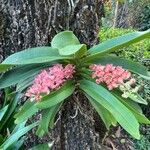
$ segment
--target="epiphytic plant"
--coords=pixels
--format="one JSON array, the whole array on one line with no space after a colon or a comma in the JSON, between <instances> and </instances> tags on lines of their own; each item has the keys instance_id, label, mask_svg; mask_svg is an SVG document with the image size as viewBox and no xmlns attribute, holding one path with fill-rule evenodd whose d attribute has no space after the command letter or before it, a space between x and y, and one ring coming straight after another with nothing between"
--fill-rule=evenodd
<instances>
[{"instance_id":1,"label":"epiphytic plant","mask_svg":"<svg viewBox=\"0 0 150 150\"><path fill-rule=\"evenodd\" d=\"M0 79L0 89L5 88L16 84L16 92L24 93L24 97L27 97L26 101L20 110L15 116L15 123L19 124L25 121L39 110L42 109L42 116L39 122L37 132L36 132L38 136L42 136L47 132L49 127L53 128L55 116L59 110L66 98L72 94L76 88L85 94L87 98L103 120L108 130L111 125L115 126L117 122L130 134L137 139L140 139L139 128L139 123L150 124L150 122L143 114L141 109L138 104L148 104L138 93L139 87L133 77L132 79L132 73L137 74L146 79L150 79L148 72L145 67L137 63L115 56L112 52L131 44L150 37L150 30L142 32L133 32L104 42L94 46L88 50L86 44L81 44L75 35L70 31L59 32L51 41L51 47L40 47L32 48L13 54L4 60L0 65L0 70L3 74Z\"/></svg>"}]
</instances>

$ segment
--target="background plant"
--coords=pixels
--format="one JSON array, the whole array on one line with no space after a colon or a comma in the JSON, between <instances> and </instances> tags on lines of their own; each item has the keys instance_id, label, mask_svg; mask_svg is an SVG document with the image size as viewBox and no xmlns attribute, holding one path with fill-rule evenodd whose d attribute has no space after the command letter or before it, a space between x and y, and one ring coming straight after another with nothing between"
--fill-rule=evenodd
<instances>
[{"instance_id":1,"label":"background plant","mask_svg":"<svg viewBox=\"0 0 150 150\"><path fill-rule=\"evenodd\" d=\"M137 102L147 104L145 100L138 96L137 101L131 98L129 99L124 99L121 95L120 91L116 90L110 92L105 85L97 85L93 79L92 81L91 74L89 71L89 65L94 64L100 64L105 65L111 63L116 66L121 66L126 69L137 74L146 79L150 79L149 75L145 67L137 63L114 56L108 53L110 53L125 46L139 41L145 38L150 38L150 30L143 32L135 32L124 35L104 42L93 47L88 50L85 44L81 44L77 38L73 33L69 31L65 31L58 34L52 39L51 46L53 47L40 47L28 49L14 54L5 59L0 66L0 71L4 73L0 80L0 88L5 88L16 84L16 92L23 92L31 85L34 78L43 68L47 68L57 63L60 63L64 65L69 64L73 64L76 68L76 72L75 77L71 80L67 81L62 87L57 90L53 92L43 96L39 102L27 100L20 110L15 116L15 123L19 124L25 121L39 110L43 109L42 117L38 125L37 135L41 137L47 132L49 126L52 128L54 124L55 115L56 115L65 99L70 96L73 92L79 88L87 97L93 106L101 117L105 124L108 129L111 125L115 126L117 122L128 132L134 137L138 139L140 138L139 129L139 123L144 123L149 124L150 122L143 114Z\"/></svg>"}]
</instances>

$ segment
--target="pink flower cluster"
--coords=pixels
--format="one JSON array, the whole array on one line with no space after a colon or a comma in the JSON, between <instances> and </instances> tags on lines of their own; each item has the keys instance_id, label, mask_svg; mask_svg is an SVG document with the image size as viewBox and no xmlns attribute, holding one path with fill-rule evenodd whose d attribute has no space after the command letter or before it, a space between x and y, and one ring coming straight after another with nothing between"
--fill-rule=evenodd
<instances>
[{"instance_id":1,"label":"pink flower cluster","mask_svg":"<svg viewBox=\"0 0 150 150\"><path fill-rule=\"evenodd\" d=\"M34 100L40 100L41 98L41 94L48 94L53 90L57 89L68 79L69 79L73 78L73 74L75 71L75 66L71 64L69 64L64 67L60 64L59 64L54 65L54 66L47 69L42 70L40 74L38 74L34 80L33 84L27 91L25 95L25 96L29 97Z\"/></svg>"},{"instance_id":2,"label":"pink flower cluster","mask_svg":"<svg viewBox=\"0 0 150 150\"><path fill-rule=\"evenodd\" d=\"M96 82L97 84L104 83L106 84L109 90L111 90L118 87L120 84L124 82L124 80L126 80L130 78L131 74L129 71L125 70L120 66L114 66L111 64L107 64L106 66L93 64L89 66L92 71L92 78L96 79Z\"/></svg>"}]
</instances>

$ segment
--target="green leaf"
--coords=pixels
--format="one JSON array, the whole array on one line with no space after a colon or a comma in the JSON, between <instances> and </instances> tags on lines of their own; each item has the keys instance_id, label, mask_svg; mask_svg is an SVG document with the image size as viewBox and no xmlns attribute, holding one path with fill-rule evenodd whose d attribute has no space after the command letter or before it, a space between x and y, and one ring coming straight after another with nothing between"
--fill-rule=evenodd
<instances>
[{"instance_id":1,"label":"green leaf","mask_svg":"<svg viewBox=\"0 0 150 150\"><path fill-rule=\"evenodd\" d=\"M61 88L56 91L54 91L54 92L47 95L43 97L40 101L35 104L35 106L41 109L43 109L51 107L59 103L68 97L72 94L75 88L75 86L74 86L72 81L67 81Z\"/></svg>"},{"instance_id":2,"label":"green leaf","mask_svg":"<svg viewBox=\"0 0 150 150\"><path fill-rule=\"evenodd\" d=\"M142 111L138 104L129 99L126 99L122 97L121 96L118 91L112 91L113 95L115 95L118 99L119 100L129 109L130 109L138 121L139 123L150 124L150 122L145 116L142 112Z\"/></svg>"},{"instance_id":3,"label":"green leaf","mask_svg":"<svg viewBox=\"0 0 150 150\"><path fill-rule=\"evenodd\" d=\"M56 115L60 108L62 104L63 103L60 103L56 105L49 108L43 110L42 115L42 119L40 121L37 132L36 131L36 136L37 134L40 138L41 137L46 133L48 133L49 124L51 129L52 129L54 125L54 120Z\"/></svg>"},{"instance_id":4,"label":"green leaf","mask_svg":"<svg viewBox=\"0 0 150 150\"><path fill-rule=\"evenodd\" d=\"M11 149L15 150L19 150L19 149L23 144L26 137L24 136L22 137L17 141L12 144L13 145L9 147L8 150L13 150ZM11 135L16 133L18 131L25 127L26 121L22 123L16 125L11 134Z\"/></svg>"},{"instance_id":5,"label":"green leaf","mask_svg":"<svg viewBox=\"0 0 150 150\"><path fill-rule=\"evenodd\" d=\"M26 137L24 135L21 139L16 142L9 148L6 150L20 150L22 145L23 145L25 140L26 140Z\"/></svg>"},{"instance_id":6,"label":"green leaf","mask_svg":"<svg viewBox=\"0 0 150 150\"><path fill-rule=\"evenodd\" d=\"M73 33L72 31L65 31L61 32L54 36L54 37L51 42L51 46L54 48L60 49L66 46L80 44L79 40L78 39Z\"/></svg>"},{"instance_id":7,"label":"green leaf","mask_svg":"<svg viewBox=\"0 0 150 150\"><path fill-rule=\"evenodd\" d=\"M0 134L0 144L1 146L4 140L5 140L2 134Z\"/></svg>"},{"instance_id":8,"label":"green leaf","mask_svg":"<svg viewBox=\"0 0 150 150\"><path fill-rule=\"evenodd\" d=\"M23 106L22 105L21 109L15 116L16 119L15 122L17 124L24 122L26 120L38 111L38 107L37 109L35 105L34 106L35 102L31 102L30 100L27 100Z\"/></svg>"},{"instance_id":9,"label":"green leaf","mask_svg":"<svg viewBox=\"0 0 150 150\"><path fill-rule=\"evenodd\" d=\"M0 64L0 73L4 72L8 70L14 66L15 65L4 64Z\"/></svg>"},{"instance_id":10,"label":"green leaf","mask_svg":"<svg viewBox=\"0 0 150 150\"><path fill-rule=\"evenodd\" d=\"M146 68L142 65L136 62L134 62L130 60L128 60L114 56L110 56L106 55L108 56L103 56L98 59L96 59L93 61L92 62L92 63L105 65L108 64L112 63L114 65L122 66L123 68L133 72L143 77L143 78L148 77L146 78L150 80L150 76Z\"/></svg>"},{"instance_id":11,"label":"green leaf","mask_svg":"<svg viewBox=\"0 0 150 150\"><path fill-rule=\"evenodd\" d=\"M4 108L0 109L0 122L6 112L8 108L8 106L7 104Z\"/></svg>"},{"instance_id":12,"label":"green leaf","mask_svg":"<svg viewBox=\"0 0 150 150\"><path fill-rule=\"evenodd\" d=\"M1 149L5 150L11 146L12 146L12 144L16 142L16 140L17 142L19 138L23 136L23 135L29 131L34 127L37 126L38 123L36 123L38 122L34 123L19 130L17 132L13 134L9 137L8 138L0 147L0 149Z\"/></svg>"},{"instance_id":13,"label":"green leaf","mask_svg":"<svg viewBox=\"0 0 150 150\"><path fill-rule=\"evenodd\" d=\"M120 97L122 97L123 100L124 98L125 102L129 103L130 107L131 107L136 110L140 113L142 113L142 110L138 103L137 103L133 101L129 98L126 99L121 96L120 92L119 90L116 91L119 91L119 92L118 92ZM113 95L114 91L114 89L112 92Z\"/></svg>"},{"instance_id":14,"label":"green leaf","mask_svg":"<svg viewBox=\"0 0 150 150\"><path fill-rule=\"evenodd\" d=\"M124 105L113 95L110 92L100 85L97 85L97 84L87 80L82 80L80 83L80 88L90 96L96 101L99 103L108 110L110 111L110 112L122 127L129 133L134 137L137 139L140 139L139 128L139 124L135 117L129 109Z\"/></svg>"},{"instance_id":15,"label":"green leaf","mask_svg":"<svg viewBox=\"0 0 150 150\"><path fill-rule=\"evenodd\" d=\"M7 58L2 62L2 65L6 64L13 65L17 65L32 64L36 64L48 62L59 60L65 59L66 58L67 60L67 57L64 57L60 56L57 49L54 49L50 47L38 47L34 48L31 48L18 52L14 54L13 54Z\"/></svg>"},{"instance_id":16,"label":"green leaf","mask_svg":"<svg viewBox=\"0 0 150 150\"><path fill-rule=\"evenodd\" d=\"M21 123L16 125L11 134L13 134L20 130L20 129L24 128L27 121L25 121Z\"/></svg>"},{"instance_id":17,"label":"green leaf","mask_svg":"<svg viewBox=\"0 0 150 150\"><path fill-rule=\"evenodd\" d=\"M59 54L65 56L74 55L72 54L80 53L80 57L84 55L87 49L85 44L80 44L76 45L69 45L59 49Z\"/></svg>"},{"instance_id":18,"label":"green leaf","mask_svg":"<svg viewBox=\"0 0 150 150\"><path fill-rule=\"evenodd\" d=\"M117 37L106 41L95 46L89 49L89 51L90 55L87 58L88 60L98 57L107 53L109 53L117 50L129 45L140 41L146 38L150 38L150 28L149 30L140 32L136 31L136 32L126 34L122 36Z\"/></svg>"},{"instance_id":19,"label":"green leaf","mask_svg":"<svg viewBox=\"0 0 150 150\"><path fill-rule=\"evenodd\" d=\"M130 93L132 94L128 94L128 97L132 100L138 103L146 105L149 103L144 99L137 93L133 94L135 93Z\"/></svg>"},{"instance_id":20,"label":"green leaf","mask_svg":"<svg viewBox=\"0 0 150 150\"><path fill-rule=\"evenodd\" d=\"M40 144L39 144L29 149L30 150L50 150L51 146L52 148L53 142L52 143L48 142L50 143Z\"/></svg>"},{"instance_id":21,"label":"green leaf","mask_svg":"<svg viewBox=\"0 0 150 150\"><path fill-rule=\"evenodd\" d=\"M28 78L29 77L35 76L35 75L39 73L39 72L43 67L44 66L36 65L27 65L23 66L20 66L16 67L11 70L10 70L5 73L4 73L0 79L0 89L8 87L12 85L14 85L21 81L22 80L24 80Z\"/></svg>"},{"instance_id":22,"label":"green leaf","mask_svg":"<svg viewBox=\"0 0 150 150\"><path fill-rule=\"evenodd\" d=\"M0 132L2 130L8 120L9 121L11 118L11 116L14 112L18 103L19 98L20 100L21 95L22 94L18 93L15 95L11 95L11 101L6 112L4 116L0 122Z\"/></svg>"},{"instance_id":23,"label":"green leaf","mask_svg":"<svg viewBox=\"0 0 150 150\"><path fill-rule=\"evenodd\" d=\"M89 100L92 105L95 109L105 124L106 127L109 131L109 128L111 125L116 126L117 122L110 112L99 103L93 99L88 95L86 93L86 96Z\"/></svg>"},{"instance_id":24,"label":"green leaf","mask_svg":"<svg viewBox=\"0 0 150 150\"><path fill-rule=\"evenodd\" d=\"M18 91L21 92L33 84L34 78L34 76L33 76L31 77L30 77L24 80L22 80L19 82L18 83L16 89L17 93Z\"/></svg>"},{"instance_id":25,"label":"green leaf","mask_svg":"<svg viewBox=\"0 0 150 150\"><path fill-rule=\"evenodd\" d=\"M148 76L140 75L141 77L147 80L150 80L150 73L148 73Z\"/></svg>"}]
</instances>

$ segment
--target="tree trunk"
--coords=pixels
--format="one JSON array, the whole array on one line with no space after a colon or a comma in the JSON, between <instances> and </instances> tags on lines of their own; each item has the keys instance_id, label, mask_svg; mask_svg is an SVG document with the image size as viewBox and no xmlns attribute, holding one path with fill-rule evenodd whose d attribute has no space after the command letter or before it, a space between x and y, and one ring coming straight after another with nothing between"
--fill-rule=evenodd
<instances>
[{"instance_id":1,"label":"tree trunk","mask_svg":"<svg viewBox=\"0 0 150 150\"><path fill-rule=\"evenodd\" d=\"M50 42L53 36L57 33L64 30L72 30L77 36L80 40L81 43L86 43L90 47L98 42L97 38L99 30L99 23L101 18L103 14L103 7L102 0L0 0L0 56L1 60L12 53L26 48L45 45L50 45ZM79 93L74 93L74 95L66 101L63 107L59 113L57 118L56 125L53 131L50 131L48 135L40 139L34 135L34 129L28 136L26 143L26 149L38 143L43 143L47 141L54 141L53 149L58 150L91 150L106 149L101 147L100 140L101 137L100 132L105 130L99 119L95 119L95 113L85 97ZM39 114L35 116L36 120L40 114Z\"/></svg>"},{"instance_id":2,"label":"tree trunk","mask_svg":"<svg viewBox=\"0 0 150 150\"><path fill-rule=\"evenodd\" d=\"M118 17L118 13L119 1L117 0L116 2L115 11L115 15L114 13L115 17L114 15L113 28L117 27L116 26Z\"/></svg>"}]
</instances>

